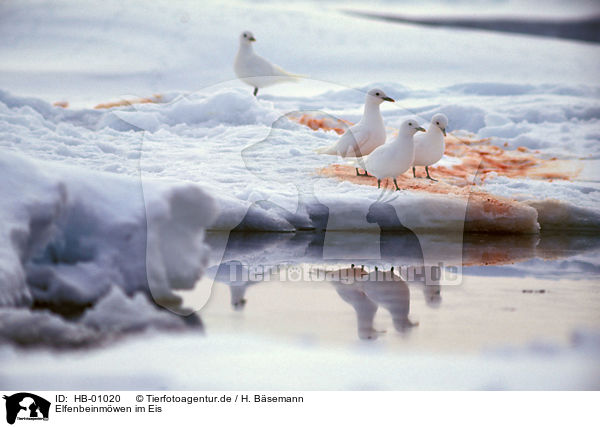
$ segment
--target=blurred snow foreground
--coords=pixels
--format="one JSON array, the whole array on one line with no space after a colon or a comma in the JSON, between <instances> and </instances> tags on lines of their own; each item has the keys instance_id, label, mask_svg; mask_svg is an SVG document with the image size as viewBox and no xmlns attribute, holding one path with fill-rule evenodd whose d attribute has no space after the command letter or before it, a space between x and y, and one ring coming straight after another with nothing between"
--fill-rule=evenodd
<instances>
[{"instance_id":1,"label":"blurred snow foreground","mask_svg":"<svg viewBox=\"0 0 600 427\"><path fill-rule=\"evenodd\" d=\"M549 342L534 342L524 347L505 347L476 354L465 353L399 352L383 348L329 347L306 342L239 334L217 334L200 341L195 335L147 334L98 351L81 353L67 363L49 351L23 353L9 347L0 350L0 357L6 367L1 371L4 387L11 389L46 390L50 388L88 390L189 390L199 389L222 390L412 390L526 390L596 390L599 384L597 358L600 353L600 336L593 331L579 330L571 334L569 346L562 346Z\"/></svg>"},{"instance_id":2,"label":"blurred snow foreground","mask_svg":"<svg viewBox=\"0 0 600 427\"><path fill-rule=\"evenodd\" d=\"M214 200L197 185L186 183L145 182L142 190L139 179L85 170L56 164L44 164L4 150L0 159L2 206L0 213L0 232L4 243L0 248L0 306L1 336L16 341L55 339L56 335L47 333L64 321L43 312L34 314L23 308L31 306L45 307L69 317L91 307L82 319L83 324L102 330L141 328L156 323L173 327L181 323L178 319L159 312L141 294L132 299L125 297L150 290L156 302L166 307L178 308L180 300L173 291L193 288L207 261L207 248L203 242L205 228L214 221L217 211ZM28 328L18 328L19 320L28 324ZM98 338L97 333L87 338ZM86 340L80 336L75 341Z\"/></svg>"}]
</instances>

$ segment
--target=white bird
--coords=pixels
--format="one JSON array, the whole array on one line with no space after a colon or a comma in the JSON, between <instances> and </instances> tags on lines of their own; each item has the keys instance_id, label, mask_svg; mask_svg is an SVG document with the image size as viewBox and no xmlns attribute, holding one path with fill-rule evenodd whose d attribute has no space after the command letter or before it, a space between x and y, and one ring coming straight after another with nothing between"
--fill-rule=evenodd
<instances>
[{"instance_id":1,"label":"white bird","mask_svg":"<svg viewBox=\"0 0 600 427\"><path fill-rule=\"evenodd\" d=\"M379 106L384 101L394 102L394 100L386 95L382 90L374 88L370 90L366 95L364 111L361 120L355 125L349 128L336 143L328 147L316 151L321 154L329 154L334 155L338 154L343 157L360 157L368 155L378 147L385 143L386 137L386 132ZM360 175L357 167L356 174Z\"/></svg>"},{"instance_id":2,"label":"white bird","mask_svg":"<svg viewBox=\"0 0 600 427\"><path fill-rule=\"evenodd\" d=\"M282 82L291 81L295 81L302 76L289 73L280 67L268 61L254 52L252 45L256 40L252 32L245 31L239 35L239 47L234 64L234 71L238 78L250 86L254 87L254 95L257 95L259 88L265 87Z\"/></svg>"},{"instance_id":3,"label":"white bird","mask_svg":"<svg viewBox=\"0 0 600 427\"><path fill-rule=\"evenodd\" d=\"M413 163L414 157L414 144L413 137L417 131L421 131L426 132L424 128L420 127L417 121L413 119L408 119L401 124L398 135L395 139L376 148L365 160L360 163L366 171L377 178L379 189L382 178L393 178L396 190L400 190L396 181L396 177L409 170Z\"/></svg>"},{"instance_id":4,"label":"white bird","mask_svg":"<svg viewBox=\"0 0 600 427\"><path fill-rule=\"evenodd\" d=\"M427 174L427 178L433 181L438 181L430 177L428 166L437 163L443 157L445 149L445 144L446 128L448 124L448 119L445 115L440 113L433 116L430 126L425 134L416 135L414 138L415 150L415 154L413 166L413 176L416 177L415 166L424 166Z\"/></svg>"}]
</instances>

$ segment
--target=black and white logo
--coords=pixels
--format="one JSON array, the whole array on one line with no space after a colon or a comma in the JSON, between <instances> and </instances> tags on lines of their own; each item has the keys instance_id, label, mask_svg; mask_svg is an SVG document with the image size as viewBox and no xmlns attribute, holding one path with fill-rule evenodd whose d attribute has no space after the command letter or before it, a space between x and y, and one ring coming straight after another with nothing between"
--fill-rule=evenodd
<instances>
[{"instance_id":1,"label":"black and white logo","mask_svg":"<svg viewBox=\"0 0 600 427\"><path fill-rule=\"evenodd\" d=\"M48 420L50 407L51 403L45 399L32 393L25 392L21 392L8 396L2 396L6 401L6 421L10 424L14 424L16 420L34 421L37 420Z\"/></svg>"}]
</instances>

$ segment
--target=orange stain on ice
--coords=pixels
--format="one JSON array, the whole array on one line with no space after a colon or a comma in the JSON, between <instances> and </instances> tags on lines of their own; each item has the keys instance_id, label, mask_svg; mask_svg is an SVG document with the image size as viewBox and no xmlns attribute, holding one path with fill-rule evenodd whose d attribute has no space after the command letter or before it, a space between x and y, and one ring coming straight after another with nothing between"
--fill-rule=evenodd
<instances>
[{"instance_id":1,"label":"orange stain on ice","mask_svg":"<svg viewBox=\"0 0 600 427\"><path fill-rule=\"evenodd\" d=\"M446 180L454 185L464 186L472 182L476 173L479 180L483 182L491 174L515 178L528 178L546 180L550 181L555 179L568 180L575 178L582 169L575 163L567 161L562 161L555 158L543 159L537 156L538 151L531 151L525 147L519 147L514 150L506 150L508 143L504 144L504 148L493 145L490 138L473 139L448 135L446 139L445 155L459 159L460 163L449 166L434 165L429 168L431 175L437 179ZM291 119L314 130L334 131L338 134L342 134L347 126L353 124L343 120L328 117L322 118L307 114ZM320 171L321 174L365 185L376 185L376 180L355 179L352 174L341 171L354 171L354 168L334 165ZM441 192L436 189L437 184L424 186L417 184L411 184L415 189L431 192ZM417 167L417 176L425 176L423 167Z\"/></svg>"},{"instance_id":2,"label":"orange stain on ice","mask_svg":"<svg viewBox=\"0 0 600 427\"><path fill-rule=\"evenodd\" d=\"M475 232L480 231L489 231L489 215L496 216L498 223L502 218L506 218L514 232L528 231L530 225L526 220L521 223L513 222L508 218L524 218L523 211L530 208L517 201L504 197L493 195L472 185L453 185L443 181L435 182L424 179L416 179L412 177L412 172L397 177L398 186L404 190L418 191L459 198L467 202L466 213L465 231ZM363 185L377 186L377 179L373 177L357 176L354 167L347 165L331 165L317 171L320 175ZM384 179L381 183L382 188L394 189L394 185L391 179Z\"/></svg>"},{"instance_id":3,"label":"orange stain on ice","mask_svg":"<svg viewBox=\"0 0 600 427\"><path fill-rule=\"evenodd\" d=\"M506 150L507 143L502 148L492 144L490 138L478 139L447 135L445 154L457 160L455 164L444 166L433 166L429 168L431 175L440 181L436 182L425 179L424 167L417 167L417 178L413 178L412 169L397 178L399 188L414 191L460 198L467 201L465 224L465 231L476 232L490 230L490 218L494 218L495 229L500 230L509 229L514 233L531 233L534 209L516 200L491 194L474 183L484 181L493 174L513 178L527 178L551 181L555 179L568 180L575 178L582 169L576 162L555 159L544 159L538 156L539 152L520 147L514 150ZM350 165L333 164L317 170L318 175L362 185L377 186L377 179L373 177L357 176L354 167ZM335 130L338 134L342 127L332 126L331 119L322 122L311 116L295 120L316 130ZM491 264L507 262L504 253L503 252L483 254L480 262ZM391 179L384 179L381 186L393 190L394 185Z\"/></svg>"},{"instance_id":4,"label":"orange stain on ice","mask_svg":"<svg viewBox=\"0 0 600 427\"><path fill-rule=\"evenodd\" d=\"M290 116L290 119L298 123L306 126L313 130L318 130L333 131L340 135L344 133L346 129L351 123L347 121L341 119L337 119L330 117L317 117L313 115L308 114L304 114L298 117L296 116Z\"/></svg>"},{"instance_id":5,"label":"orange stain on ice","mask_svg":"<svg viewBox=\"0 0 600 427\"><path fill-rule=\"evenodd\" d=\"M451 167L433 166L429 169L433 171L438 171L444 175L458 176L464 179L468 178L467 174L477 170L478 177L482 182L491 174L515 178L528 178L546 180L569 180L575 178L582 168L574 162L562 161L555 158L545 159L538 156L539 151L531 151L525 147L519 147L515 150L507 150L491 144L489 138L476 140L449 135L446 139L446 147L445 154L460 159L462 163Z\"/></svg>"},{"instance_id":6,"label":"orange stain on ice","mask_svg":"<svg viewBox=\"0 0 600 427\"><path fill-rule=\"evenodd\" d=\"M119 107L128 106L136 104L157 103L161 102L162 95L156 94L151 97L144 98L126 99L110 102L97 104L93 109L106 109L115 107Z\"/></svg>"}]
</instances>

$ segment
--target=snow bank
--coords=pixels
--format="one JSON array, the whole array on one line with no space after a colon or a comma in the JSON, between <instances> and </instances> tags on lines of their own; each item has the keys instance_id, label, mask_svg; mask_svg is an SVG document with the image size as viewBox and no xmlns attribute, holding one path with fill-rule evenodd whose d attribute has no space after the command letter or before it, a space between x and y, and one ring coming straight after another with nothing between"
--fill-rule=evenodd
<instances>
[{"instance_id":1,"label":"snow bank","mask_svg":"<svg viewBox=\"0 0 600 427\"><path fill-rule=\"evenodd\" d=\"M122 337L124 333L140 332L148 330L188 330L189 320L160 310L149 300L148 296L140 293L128 298L120 288L112 287L105 296L101 297L95 305L86 311L84 315L75 322L57 315L47 310L32 311L26 308L6 307L0 308L0 343L10 344L25 347L57 348L72 349L82 347L94 346ZM195 321L200 322L194 317Z\"/></svg>"},{"instance_id":2,"label":"snow bank","mask_svg":"<svg viewBox=\"0 0 600 427\"><path fill-rule=\"evenodd\" d=\"M105 171L142 178L142 182L168 178L202 183L216 201L221 213L210 228L216 230L288 231L329 227L341 230L368 230L372 228L364 215L381 194L375 189L323 179L315 173L319 168L340 162L336 157L315 154L315 149L332 143L338 136L333 132L313 131L288 119L302 103L312 106L331 104L340 109L334 116L353 119L360 111L364 94L357 90L336 88L316 97L256 98L248 91L220 86L214 90L196 94L170 93L163 98L165 102L104 110L69 110L53 107L43 101L0 93L0 145L44 159L57 160ZM427 105L419 110L424 122L435 112L444 111L450 118L450 127L470 130L499 139L502 135L508 145L527 139L530 146L548 146L548 156L561 147L566 134L573 132L583 136L596 126L597 119L585 118L592 103L591 98L579 97L577 109L570 102L571 93L555 86L560 95L550 95L557 101L544 109L564 109L556 123L523 118L540 111L540 86L506 87L501 85L464 84L459 87L445 90L458 101L452 104ZM533 199L535 203L514 203L512 209L503 214L487 209L485 204L469 203L466 230L479 231L536 233L539 228L598 228L600 195L595 183L526 180L498 177L486 180L483 189L493 194L525 202ZM466 206L467 201L408 192L399 195L395 204L398 215L420 230L439 231L454 228L465 218L464 212L448 215L447 204ZM404 96L403 104L435 100L433 93L390 83L386 86L394 96ZM526 99L516 105L510 96L478 96L464 100L457 97L469 87L481 87L489 91L525 94ZM386 106L384 113L391 130L409 113L406 109ZM328 210L344 205L350 212L327 224ZM575 142L583 147L594 145L592 153L600 156L595 139L582 137ZM542 134L540 130L555 127L566 128L565 132ZM576 120L569 119L568 110L581 112ZM561 206L546 201L560 199ZM552 220L554 209L561 219ZM564 215L565 208L574 214Z\"/></svg>"},{"instance_id":3,"label":"snow bank","mask_svg":"<svg viewBox=\"0 0 600 427\"><path fill-rule=\"evenodd\" d=\"M556 180L552 182L529 179L521 179L515 180L500 176L495 176L486 181L484 188L492 193L497 194L517 200L523 204L532 207L537 211L538 221L542 231L559 230L597 230L600 225L600 210L599 205L600 185L593 181L566 181Z\"/></svg>"},{"instance_id":4,"label":"snow bank","mask_svg":"<svg viewBox=\"0 0 600 427\"><path fill-rule=\"evenodd\" d=\"M34 161L4 150L0 159L0 188L4 203L0 209L0 235L5 244L0 247L2 261L0 271L0 307L38 306L66 315L78 314L90 307L96 308L86 313L85 319L92 324L98 324L98 314L121 301L133 315L142 304L139 296L128 302L126 297L141 293L177 310L179 300L173 290L190 289L201 275L206 262L206 247L203 242L204 229L214 221L217 209L211 197L196 185L146 181L142 190L139 180L120 176L97 173L47 162ZM157 323L155 319L149 318L150 323Z\"/></svg>"},{"instance_id":5,"label":"snow bank","mask_svg":"<svg viewBox=\"0 0 600 427\"><path fill-rule=\"evenodd\" d=\"M114 287L94 306L85 312L79 323L85 327L95 331L100 335L112 334L117 336L124 333L142 331L151 327L159 329L184 329L184 320L165 311L159 311L149 300L146 295L139 293L130 298L126 297L121 288Z\"/></svg>"},{"instance_id":6,"label":"snow bank","mask_svg":"<svg viewBox=\"0 0 600 427\"><path fill-rule=\"evenodd\" d=\"M279 116L269 102L259 102L257 98L240 89L222 89L214 88L208 93L198 93L181 95L170 101L167 105L150 103L136 105L129 111L122 111L117 108L105 115L99 123L98 128L108 126L120 131L141 129L154 132L162 127L179 125L211 127L222 125L230 125L234 126L260 124L270 126ZM130 125L128 130L126 124Z\"/></svg>"},{"instance_id":7,"label":"snow bank","mask_svg":"<svg viewBox=\"0 0 600 427\"><path fill-rule=\"evenodd\" d=\"M545 95L550 94L592 97L598 97L600 92L598 87L581 84L576 85L556 84L543 84L539 85L531 84L527 84L492 82L475 82L473 83L465 83L449 86L444 90L449 93L455 93L457 92L470 95L491 96L514 96L530 94Z\"/></svg>"},{"instance_id":8,"label":"snow bank","mask_svg":"<svg viewBox=\"0 0 600 427\"><path fill-rule=\"evenodd\" d=\"M525 202L530 206L536 209L538 213L538 220L544 230L574 230L578 229L589 230L595 230L600 228L600 210L575 206L555 199L547 199L543 200L532 200Z\"/></svg>"}]
</instances>

